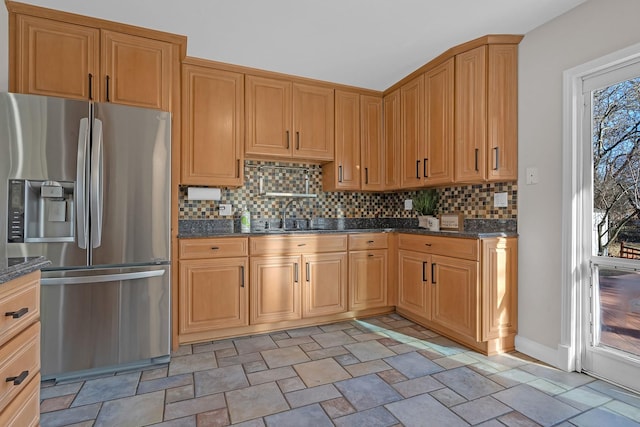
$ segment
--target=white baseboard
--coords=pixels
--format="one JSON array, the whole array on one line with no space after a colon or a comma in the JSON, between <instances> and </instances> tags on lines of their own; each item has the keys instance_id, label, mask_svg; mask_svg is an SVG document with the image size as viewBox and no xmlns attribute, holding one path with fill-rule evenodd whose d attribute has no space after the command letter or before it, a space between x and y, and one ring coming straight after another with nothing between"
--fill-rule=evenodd
<instances>
[{"instance_id":1,"label":"white baseboard","mask_svg":"<svg viewBox=\"0 0 640 427\"><path fill-rule=\"evenodd\" d=\"M573 367L568 362L568 350L559 348L555 349L548 347L519 335L515 336L515 346L516 350L550 365L566 371L572 371Z\"/></svg>"}]
</instances>

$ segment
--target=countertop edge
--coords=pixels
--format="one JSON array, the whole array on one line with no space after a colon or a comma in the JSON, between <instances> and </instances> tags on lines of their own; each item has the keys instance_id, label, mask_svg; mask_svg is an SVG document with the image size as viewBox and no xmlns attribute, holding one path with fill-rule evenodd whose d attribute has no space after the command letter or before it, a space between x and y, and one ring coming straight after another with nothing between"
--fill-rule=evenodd
<instances>
[{"instance_id":1,"label":"countertop edge","mask_svg":"<svg viewBox=\"0 0 640 427\"><path fill-rule=\"evenodd\" d=\"M51 262L42 256L29 258L24 261L8 267L0 269L0 285L10 281L43 268L51 264Z\"/></svg>"}]
</instances>

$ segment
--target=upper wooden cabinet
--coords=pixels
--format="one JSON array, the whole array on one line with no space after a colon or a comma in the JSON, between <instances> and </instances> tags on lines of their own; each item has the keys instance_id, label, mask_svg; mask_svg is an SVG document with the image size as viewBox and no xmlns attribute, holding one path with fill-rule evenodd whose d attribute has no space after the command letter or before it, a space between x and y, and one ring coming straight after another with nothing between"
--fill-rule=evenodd
<instances>
[{"instance_id":1,"label":"upper wooden cabinet","mask_svg":"<svg viewBox=\"0 0 640 427\"><path fill-rule=\"evenodd\" d=\"M443 185L452 183L454 176L454 78L455 72L454 59L452 58L425 73L425 144L423 148L424 156L423 163L423 185Z\"/></svg>"},{"instance_id":2,"label":"upper wooden cabinet","mask_svg":"<svg viewBox=\"0 0 640 427\"><path fill-rule=\"evenodd\" d=\"M204 60L197 63L184 63L182 70L182 98L183 122L181 184L237 187L243 184L243 166L242 144L244 132L244 74L236 73L207 67Z\"/></svg>"},{"instance_id":3,"label":"upper wooden cabinet","mask_svg":"<svg viewBox=\"0 0 640 427\"><path fill-rule=\"evenodd\" d=\"M456 89L455 106L455 145L456 149L455 172L455 181L462 183L474 183L488 181L508 181L517 179L517 44L488 44L456 55L455 78Z\"/></svg>"},{"instance_id":4,"label":"upper wooden cabinet","mask_svg":"<svg viewBox=\"0 0 640 427\"><path fill-rule=\"evenodd\" d=\"M247 157L262 158L267 157L327 161L333 160L334 152L334 91L330 88L322 87L263 77L247 75L245 92L246 114L246 134L245 153Z\"/></svg>"},{"instance_id":5,"label":"upper wooden cabinet","mask_svg":"<svg viewBox=\"0 0 640 427\"><path fill-rule=\"evenodd\" d=\"M127 105L165 110L170 110L171 102L172 57L172 45L166 42L133 35L101 30L101 78L104 82L104 93L98 98L104 101Z\"/></svg>"},{"instance_id":6,"label":"upper wooden cabinet","mask_svg":"<svg viewBox=\"0 0 640 427\"><path fill-rule=\"evenodd\" d=\"M16 65L12 69L12 90L23 93L108 102L171 111L172 81L175 63L180 60L175 56L172 43L165 41L52 19L20 14L15 14L15 29L11 46Z\"/></svg>"},{"instance_id":7,"label":"upper wooden cabinet","mask_svg":"<svg viewBox=\"0 0 640 427\"><path fill-rule=\"evenodd\" d=\"M17 15L16 19L15 48L16 66L11 68L15 71L13 92L71 98L84 100L97 98L100 86L100 82L98 78L100 58L99 54L100 34L98 29L26 15Z\"/></svg>"},{"instance_id":8,"label":"upper wooden cabinet","mask_svg":"<svg viewBox=\"0 0 640 427\"><path fill-rule=\"evenodd\" d=\"M359 190L361 181L360 176L361 160L360 97L358 93L335 90L335 155L334 162L323 165L323 191Z\"/></svg>"},{"instance_id":9,"label":"upper wooden cabinet","mask_svg":"<svg viewBox=\"0 0 640 427\"><path fill-rule=\"evenodd\" d=\"M383 117L384 147L383 151L384 155L384 190L390 190L400 189L401 181L400 177L401 171L401 139L400 90L398 89L383 97Z\"/></svg>"},{"instance_id":10,"label":"upper wooden cabinet","mask_svg":"<svg viewBox=\"0 0 640 427\"><path fill-rule=\"evenodd\" d=\"M360 102L361 162L361 189L369 191L380 191L384 190L384 156L383 133L383 113L382 98L378 96L360 95Z\"/></svg>"},{"instance_id":11,"label":"upper wooden cabinet","mask_svg":"<svg viewBox=\"0 0 640 427\"><path fill-rule=\"evenodd\" d=\"M423 148L424 144L424 75L420 76L403 85L400 89L400 100L401 146L401 186L404 188L413 188L421 186L423 181L423 174L426 174L424 152Z\"/></svg>"}]
</instances>

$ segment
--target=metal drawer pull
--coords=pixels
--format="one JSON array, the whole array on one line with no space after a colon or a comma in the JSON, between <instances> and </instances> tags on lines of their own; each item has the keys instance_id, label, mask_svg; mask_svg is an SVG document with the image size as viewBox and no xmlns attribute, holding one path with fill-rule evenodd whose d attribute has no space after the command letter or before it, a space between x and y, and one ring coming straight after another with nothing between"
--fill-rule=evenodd
<instances>
[{"instance_id":1,"label":"metal drawer pull","mask_svg":"<svg viewBox=\"0 0 640 427\"><path fill-rule=\"evenodd\" d=\"M425 261L423 261L422 276L422 281L424 282L428 281L427 280L425 276L425 269L427 262Z\"/></svg>"},{"instance_id":2,"label":"metal drawer pull","mask_svg":"<svg viewBox=\"0 0 640 427\"><path fill-rule=\"evenodd\" d=\"M419 179L420 179L419 169L420 161L421 160L417 160L416 163L416 178Z\"/></svg>"},{"instance_id":3,"label":"metal drawer pull","mask_svg":"<svg viewBox=\"0 0 640 427\"><path fill-rule=\"evenodd\" d=\"M28 307L24 307L17 311L10 312L6 312L5 315L6 317L10 316L15 319L19 318L26 314L28 311Z\"/></svg>"},{"instance_id":4,"label":"metal drawer pull","mask_svg":"<svg viewBox=\"0 0 640 427\"><path fill-rule=\"evenodd\" d=\"M245 267L243 266L241 266L241 288L244 288L245 286Z\"/></svg>"},{"instance_id":5,"label":"metal drawer pull","mask_svg":"<svg viewBox=\"0 0 640 427\"><path fill-rule=\"evenodd\" d=\"M6 378L6 382L13 382L13 385L19 385L26 379L29 374L29 370L24 370L19 376L13 377L8 377Z\"/></svg>"},{"instance_id":6,"label":"metal drawer pull","mask_svg":"<svg viewBox=\"0 0 640 427\"><path fill-rule=\"evenodd\" d=\"M374 243L374 240L368 240L367 243L369 244Z\"/></svg>"},{"instance_id":7,"label":"metal drawer pull","mask_svg":"<svg viewBox=\"0 0 640 427\"><path fill-rule=\"evenodd\" d=\"M212 249L210 250L216 250L221 249L219 247L215 246L210 248Z\"/></svg>"},{"instance_id":8,"label":"metal drawer pull","mask_svg":"<svg viewBox=\"0 0 640 427\"><path fill-rule=\"evenodd\" d=\"M374 254L369 254L366 256L370 257L374 257Z\"/></svg>"},{"instance_id":9,"label":"metal drawer pull","mask_svg":"<svg viewBox=\"0 0 640 427\"><path fill-rule=\"evenodd\" d=\"M301 243L297 245L299 247L306 246L306 243Z\"/></svg>"},{"instance_id":10,"label":"metal drawer pull","mask_svg":"<svg viewBox=\"0 0 640 427\"><path fill-rule=\"evenodd\" d=\"M477 147L475 150L475 171L479 171L478 166L478 156L479 150Z\"/></svg>"},{"instance_id":11,"label":"metal drawer pull","mask_svg":"<svg viewBox=\"0 0 640 427\"><path fill-rule=\"evenodd\" d=\"M310 265L308 261L306 264L306 281L309 282L310 282Z\"/></svg>"},{"instance_id":12,"label":"metal drawer pull","mask_svg":"<svg viewBox=\"0 0 640 427\"><path fill-rule=\"evenodd\" d=\"M433 245L430 243L425 243L425 246L431 247Z\"/></svg>"},{"instance_id":13,"label":"metal drawer pull","mask_svg":"<svg viewBox=\"0 0 640 427\"><path fill-rule=\"evenodd\" d=\"M423 161L423 174L424 178L428 178L427 171L427 166L428 158L424 158Z\"/></svg>"},{"instance_id":14,"label":"metal drawer pull","mask_svg":"<svg viewBox=\"0 0 640 427\"><path fill-rule=\"evenodd\" d=\"M498 170L499 168L499 149L498 147L494 147L495 153L495 165L494 170Z\"/></svg>"},{"instance_id":15,"label":"metal drawer pull","mask_svg":"<svg viewBox=\"0 0 640 427\"><path fill-rule=\"evenodd\" d=\"M436 284L435 277L434 267L437 265L434 263L432 263L431 266L431 282L432 284Z\"/></svg>"},{"instance_id":16,"label":"metal drawer pull","mask_svg":"<svg viewBox=\"0 0 640 427\"><path fill-rule=\"evenodd\" d=\"M290 136L289 136L290 134L288 129L286 132L286 148L289 149L290 147Z\"/></svg>"},{"instance_id":17,"label":"metal drawer pull","mask_svg":"<svg viewBox=\"0 0 640 427\"><path fill-rule=\"evenodd\" d=\"M298 275L298 267L299 269L298 263L295 263L294 266L294 282L297 283L298 283L299 280Z\"/></svg>"}]
</instances>

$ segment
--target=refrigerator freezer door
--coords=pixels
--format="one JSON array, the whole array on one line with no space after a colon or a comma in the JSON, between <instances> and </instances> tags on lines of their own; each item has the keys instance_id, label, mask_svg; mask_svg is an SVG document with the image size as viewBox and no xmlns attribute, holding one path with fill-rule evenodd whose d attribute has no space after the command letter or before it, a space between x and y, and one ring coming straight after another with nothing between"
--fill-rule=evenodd
<instances>
[{"instance_id":1,"label":"refrigerator freezer door","mask_svg":"<svg viewBox=\"0 0 640 427\"><path fill-rule=\"evenodd\" d=\"M111 370L115 367L142 366L168 357L170 350L170 321L169 317L170 291L169 280L170 276L169 265L134 268L120 268L47 272L43 273L41 293L42 297L41 317L42 331L42 379L75 377Z\"/></svg>"},{"instance_id":2,"label":"refrigerator freezer door","mask_svg":"<svg viewBox=\"0 0 640 427\"><path fill-rule=\"evenodd\" d=\"M74 186L77 178L77 170L78 144L81 131L81 120L90 117L90 104L86 102L56 98L8 93L0 93L0 218L7 219L8 179L42 181L55 181L65 186ZM7 243L7 227L4 221L0 229L0 256L9 257L43 256L52 261L52 268L64 266L83 266L87 264L87 250L80 249L75 242L11 243ZM50 212L45 212L44 218L55 219ZM37 224L25 224L25 227L37 227ZM74 194L74 200L79 195Z\"/></svg>"},{"instance_id":3,"label":"refrigerator freezer door","mask_svg":"<svg viewBox=\"0 0 640 427\"><path fill-rule=\"evenodd\" d=\"M95 266L132 264L167 261L170 257L170 186L170 114L166 112L109 104L94 104L95 116L99 126L94 123L93 148L100 147L103 154L92 152L92 162L98 157L102 157L100 173L95 173L98 166L92 166L92 186L101 190L92 194L92 241L91 264ZM102 128L101 144L96 143L98 126ZM101 229L94 230L95 225Z\"/></svg>"}]
</instances>

